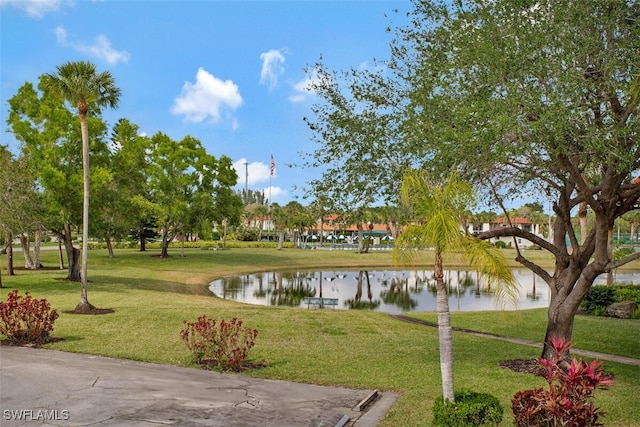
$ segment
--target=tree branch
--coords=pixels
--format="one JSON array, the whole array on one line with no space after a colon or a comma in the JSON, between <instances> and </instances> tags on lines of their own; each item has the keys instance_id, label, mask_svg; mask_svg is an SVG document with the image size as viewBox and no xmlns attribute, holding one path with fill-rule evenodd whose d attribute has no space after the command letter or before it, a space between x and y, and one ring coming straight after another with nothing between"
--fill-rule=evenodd
<instances>
[{"instance_id":1,"label":"tree branch","mask_svg":"<svg viewBox=\"0 0 640 427\"><path fill-rule=\"evenodd\" d=\"M501 228L475 234L475 237L484 240L496 237L521 237L537 245L550 252L555 256L561 256L562 254L558 248L546 240L534 234L521 229L517 227L505 227Z\"/></svg>"},{"instance_id":2,"label":"tree branch","mask_svg":"<svg viewBox=\"0 0 640 427\"><path fill-rule=\"evenodd\" d=\"M607 271L608 270L609 270L617 268L637 259L640 259L640 252L637 252L627 257L620 260L614 262L610 262L605 266Z\"/></svg>"}]
</instances>

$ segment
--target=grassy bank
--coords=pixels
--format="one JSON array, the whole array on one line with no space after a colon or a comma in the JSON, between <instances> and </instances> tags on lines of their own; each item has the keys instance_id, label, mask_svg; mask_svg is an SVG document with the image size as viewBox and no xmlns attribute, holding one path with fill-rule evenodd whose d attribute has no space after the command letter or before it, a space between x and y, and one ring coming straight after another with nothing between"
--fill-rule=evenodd
<instances>
[{"instance_id":1,"label":"grassy bank","mask_svg":"<svg viewBox=\"0 0 640 427\"><path fill-rule=\"evenodd\" d=\"M441 393L436 329L400 322L383 313L339 310L314 310L250 306L218 299L208 294L207 285L213 279L230 275L287 268L379 268L393 265L390 252L376 252L362 255L347 251L331 251L256 249L233 249L224 251L186 250L184 259L176 247L168 259L158 259L156 250L145 253L120 249L111 260L105 251L91 251L89 255L89 301L97 307L114 309L114 313L100 316L80 316L61 312L73 308L79 300L79 284L62 280L67 273L54 268L38 271L18 270L13 277L3 276L2 299L10 289L28 290L36 297L48 299L61 314L53 334L64 339L47 346L54 349L192 367L190 356L178 336L183 320L194 320L201 314L219 318L237 317L260 332L250 358L267 362L267 368L247 372L243 375L329 385L398 391L402 396L383 421L383 426L429 426L432 401ZM510 399L516 391L545 385L543 379L499 368L497 362L508 359L537 357L540 349L456 333L454 345L456 387L491 393L499 398L505 409L505 426L511 425ZM640 321L577 317L574 338L578 348L636 357L640 357ZM546 324L545 309L509 312L452 313L453 325L540 341ZM640 392L640 368L608 362L606 366L616 374L616 383L610 390L598 392L596 401L607 414L606 426L635 426L640 418L637 396ZM57 252L45 250L43 262L48 267L57 266ZM419 317L434 321L434 313L419 313ZM20 254L16 253L16 266L21 264ZM541 250L531 254L544 259ZM425 265L430 265L429 256L425 254Z\"/></svg>"}]
</instances>

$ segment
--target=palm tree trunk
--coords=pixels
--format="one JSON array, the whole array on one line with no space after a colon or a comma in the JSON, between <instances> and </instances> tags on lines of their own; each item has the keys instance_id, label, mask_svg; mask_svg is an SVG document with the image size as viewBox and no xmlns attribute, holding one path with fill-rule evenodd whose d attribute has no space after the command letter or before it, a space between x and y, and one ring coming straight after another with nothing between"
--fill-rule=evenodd
<instances>
[{"instance_id":1,"label":"palm tree trunk","mask_svg":"<svg viewBox=\"0 0 640 427\"><path fill-rule=\"evenodd\" d=\"M440 364L442 384L443 398L455 403L453 365L453 340L449 306L448 301L448 294L445 286L442 255L440 251L436 248L435 255L434 275L436 282L436 290L438 322L438 328L440 352Z\"/></svg>"},{"instance_id":2,"label":"palm tree trunk","mask_svg":"<svg viewBox=\"0 0 640 427\"><path fill-rule=\"evenodd\" d=\"M285 234L284 229L282 226L279 230L279 234L278 245L277 249L282 251L284 242Z\"/></svg>"},{"instance_id":3,"label":"palm tree trunk","mask_svg":"<svg viewBox=\"0 0 640 427\"><path fill-rule=\"evenodd\" d=\"M82 234L83 238L82 247L81 270L81 298L80 302L76 308L77 311L84 311L96 308L89 303L87 294L88 254L89 220L89 190L90 186L89 177L89 142L88 127L85 113L80 112L80 117L82 140L83 177L83 225Z\"/></svg>"}]
</instances>

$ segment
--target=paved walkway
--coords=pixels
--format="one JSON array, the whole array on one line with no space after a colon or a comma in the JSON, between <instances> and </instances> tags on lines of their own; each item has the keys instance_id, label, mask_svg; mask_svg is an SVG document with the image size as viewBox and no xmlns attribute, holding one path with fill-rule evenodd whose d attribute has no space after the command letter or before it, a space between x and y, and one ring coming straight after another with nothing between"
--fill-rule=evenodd
<instances>
[{"instance_id":1,"label":"paved walkway","mask_svg":"<svg viewBox=\"0 0 640 427\"><path fill-rule=\"evenodd\" d=\"M596 359L610 361L631 365L640 366L640 359L633 358L578 349L576 348L571 348L571 353L573 354ZM538 342L488 333L480 332L462 328L455 327L451 328L455 331L483 337L536 347L542 349L543 345ZM399 320L430 327L438 327L437 323L429 322L402 315L392 315L390 316Z\"/></svg>"},{"instance_id":2,"label":"paved walkway","mask_svg":"<svg viewBox=\"0 0 640 427\"><path fill-rule=\"evenodd\" d=\"M331 427L350 426L365 427L376 426L399 396L395 393L328 387L282 381L256 379L236 374L223 374L216 372L116 359L44 349L0 346L0 426L148 426L293 427Z\"/></svg>"}]
</instances>

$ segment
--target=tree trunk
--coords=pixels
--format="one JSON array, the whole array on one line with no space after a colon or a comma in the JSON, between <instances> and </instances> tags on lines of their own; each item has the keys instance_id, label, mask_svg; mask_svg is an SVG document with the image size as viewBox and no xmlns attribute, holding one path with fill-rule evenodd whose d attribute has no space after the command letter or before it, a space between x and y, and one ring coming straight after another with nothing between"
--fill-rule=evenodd
<instances>
[{"instance_id":1,"label":"tree trunk","mask_svg":"<svg viewBox=\"0 0 640 427\"><path fill-rule=\"evenodd\" d=\"M72 281L81 281L80 268L80 253L79 249L75 248L73 244L70 224L65 222L64 229L63 236L65 248L67 254L68 266L68 274L66 279Z\"/></svg>"},{"instance_id":2,"label":"tree trunk","mask_svg":"<svg viewBox=\"0 0 640 427\"><path fill-rule=\"evenodd\" d=\"M81 275L81 298L80 302L76 308L77 311L84 311L94 309L88 301L87 291L88 275L88 254L89 224L89 192L90 188L89 171L89 142L88 127L86 117L86 112L79 108L82 140L83 176L83 208L82 235L83 239L82 244Z\"/></svg>"},{"instance_id":3,"label":"tree trunk","mask_svg":"<svg viewBox=\"0 0 640 427\"><path fill-rule=\"evenodd\" d=\"M162 234L161 253L159 257L164 258L168 257L169 235L169 226L166 222L163 226L162 230Z\"/></svg>"},{"instance_id":4,"label":"tree trunk","mask_svg":"<svg viewBox=\"0 0 640 427\"><path fill-rule=\"evenodd\" d=\"M57 238L58 244L59 262L59 266L60 270L63 270L65 268L64 263L64 259L62 249L62 236L58 234Z\"/></svg>"},{"instance_id":5,"label":"tree trunk","mask_svg":"<svg viewBox=\"0 0 640 427\"><path fill-rule=\"evenodd\" d=\"M110 258L114 258L114 255L112 242L110 237L106 235L105 239L107 247L108 253L108 257Z\"/></svg>"},{"instance_id":6,"label":"tree trunk","mask_svg":"<svg viewBox=\"0 0 640 427\"><path fill-rule=\"evenodd\" d=\"M223 249L226 249L227 231L227 219L223 220Z\"/></svg>"},{"instance_id":7,"label":"tree trunk","mask_svg":"<svg viewBox=\"0 0 640 427\"><path fill-rule=\"evenodd\" d=\"M440 355L440 364L442 384L443 398L451 402L455 402L453 364L453 338L448 300L448 295L444 280L443 262L441 252L436 249L435 254L434 273L436 284L437 312L438 316L438 328Z\"/></svg>"},{"instance_id":8,"label":"tree trunk","mask_svg":"<svg viewBox=\"0 0 640 427\"><path fill-rule=\"evenodd\" d=\"M146 251L146 226L145 228L144 226L139 228L140 244L140 251L142 252Z\"/></svg>"},{"instance_id":9,"label":"tree trunk","mask_svg":"<svg viewBox=\"0 0 640 427\"><path fill-rule=\"evenodd\" d=\"M30 253L30 249L29 238L27 234L21 233L19 237L24 258L25 262L25 269L35 269L33 260Z\"/></svg>"},{"instance_id":10,"label":"tree trunk","mask_svg":"<svg viewBox=\"0 0 640 427\"><path fill-rule=\"evenodd\" d=\"M613 228L610 228L608 232L607 248L607 252L610 260L613 259ZM608 286L613 286L614 280L614 273L611 269L607 271L606 284Z\"/></svg>"},{"instance_id":11,"label":"tree trunk","mask_svg":"<svg viewBox=\"0 0 640 427\"><path fill-rule=\"evenodd\" d=\"M548 312L548 318L543 349L541 357L548 359L554 356L555 352L551 344L553 337L560 337L566 340L571 340L575 314L578 307L571 307L573 306L556 298L551 300ZM566 357L569 358L569 352L567 352Z\"/></svg>"},{"instance_id":12,"label":"tree trunk","mask_svg":"<svg viewBox=\"0 0 640 427\"><path fill-rule=\"evenodd\" d=\"M363 225L360 223L357 224L358 248L358 252L363 254L364 250Z\"/></svg>"},{"instance_id":13,"label":"tree trunk","mask_svg":"<svg viewBox=\"0 0 640 427\"><path fill-rule=\"evenodd\" d=\"M279 231L279 236L278 245L277 249L280 250L284 249L283 248L284 241L285 237L284 228L280 228Z\"/></svg>"},{"instance_id":14,"label":"tree trunk","mask_svg":"<svg viewBox=\"0 0 640 427\"><path fill-rule=\"evenodd\" d=\"M35 232L34 239L34 267L35 269L39 269L43 267L40 261L41 239L42 233L39 229Z\"/></svg>"},{"instance_id":15,"label":"tree trunk","mask_svg":"<svg viewBox=\"0 0 640 427\"><path fill-rule=\"evenodd\" d=\"M6 234L7 238L7 249L6 247L7 255L7 275L9 276L13 276L15 275L13 262L13 236L11 232L9 231L8 230Z\"/></svg>"}]
</instances>

